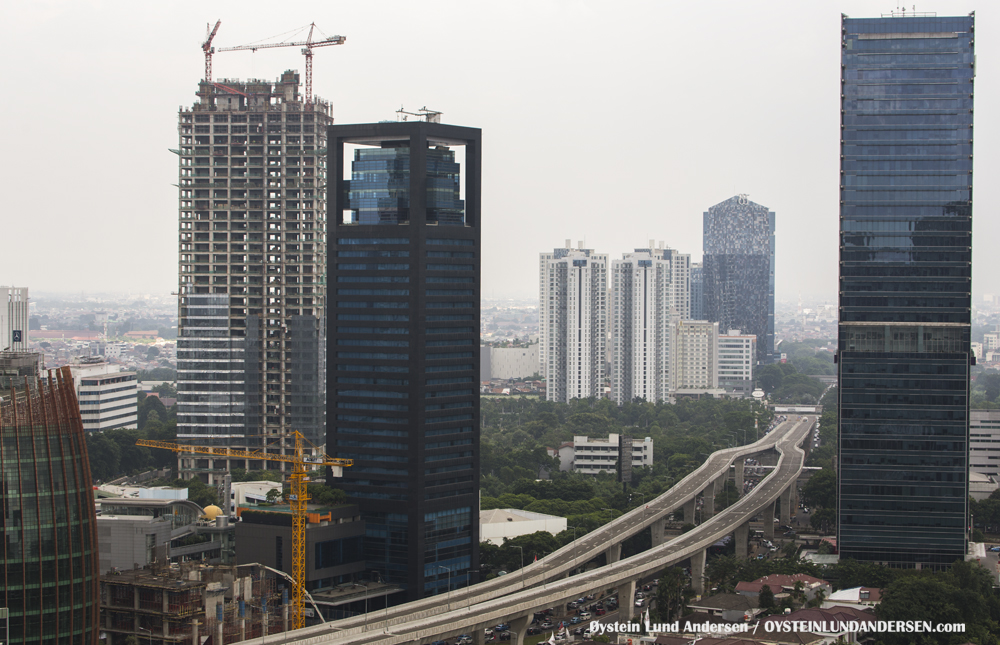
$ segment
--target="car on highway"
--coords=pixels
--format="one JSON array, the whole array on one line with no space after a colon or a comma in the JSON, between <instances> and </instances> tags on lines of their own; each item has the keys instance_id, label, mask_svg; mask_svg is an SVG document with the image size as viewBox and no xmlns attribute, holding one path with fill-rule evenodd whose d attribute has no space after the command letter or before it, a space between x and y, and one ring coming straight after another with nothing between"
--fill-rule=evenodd
<instances>
[{"instance_id":1,"label":"car on highway","mask_svg":"<svg viewBox=\"0 0 1000 645\"><path fill-rule=\"evenodd\" d=\"M783 537L790 538L797 538L797 534L792 530L788 530L790 531L786 531L783 535Z\"/></svg>"},{"instance_id":2,"label":"car on highway","mask_svg":"<svg viewBox=\"0 0 1000 645\"><path fill-rule=\"evenodd\" d=\"M592 616L590 612L588 611L584 611L579 614L579 619L580 617L581 621L585 621L590 620Z\"/></svg>"},{"instance_id":3,"label":"car on highway","mask_svg":"<svg viewBox=\"0 0 1000 645\"><path fill-rule=\"evenodd\" d=\"M639 599L635 601L634 606L638 608L642 608L645 604L645 600L643 599Z\"/></svg>"},{"instance_id":4,"label":"car on highway","mask_svg":"<svg viewBox=\"0 0 1000 645\"><path fill-rule=\"evenodd\" d=\"M989 549L992 552L1000 552L1000 546L994 546Z\"/></svg>"},{"instance_id":5,"label":"car on highway","mask_svg":"<svg viewBox=\"0 0 1000 645\"><path fill-rule=\"evenodd\" d=\"M526 633L528 635L536 635L542 633L543 630L540 627L536 626L532 626L527 628Z\"/></svg>"},{"instance_id":6,"label":"car on highway","mask_svg":"<svg viewBox=\"0 0 1000 645\"><path fill-rule=\"evenodd\" d=\"M495 626L494 629L495 632L502 632L507 631L511 628L508 624L504 624L502 623Z\"/></svg>"},{"instance_id":7,"label":"car on highway","mask_svg":"<svg viewBox=\"0 0 1000 645\"><path fill-rule=\"evenodd\" d=\"M539 626L542 630L546 630L551 629L555 626L554 625L551 621L546 621L541 623Z\"/></svg>"},{"instance_id":8,"label":"car on highway","mask_svg":"<svg viewBox=\"0 0 1000 645\"><path fill-rule=\"evenodd\" d=\"M458 636L456 641L456 645L472 645L473 641L472 636L467 634L463 634Z\"/></svg>"},{"instance_id":9,"label":"car on highway","mask_svg":"<svg viewBox=\"0 0 1000 645\"><path fill-rule=\"evenodd\" d=\"M574 616L570 619L569 623L573 625L574 625L578 624L582 622L582 619L578 616Z\"/></svg>"},{"instance_id":10,"label":"car on highway","mask_svg":"<svg viewBox=\"0 0 1000 645\"><path fill-rule=\"evenodd\" d=\"M594 614L598 616L602 616L606 614L607 610L603 607L599 607L595 610Z\"/></svg>"}]
</instances>

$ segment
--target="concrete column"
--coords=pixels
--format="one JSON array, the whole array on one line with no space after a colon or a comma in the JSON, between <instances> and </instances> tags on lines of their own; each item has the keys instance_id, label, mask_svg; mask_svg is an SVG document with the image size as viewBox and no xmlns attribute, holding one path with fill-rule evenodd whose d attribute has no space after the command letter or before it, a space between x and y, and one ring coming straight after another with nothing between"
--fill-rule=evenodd
<instances>
[{"instance_id":1,"label":"concrete column","mask_svg":"<svg viewBox=\"0 0 1000 645\"><path fill-rule=\"evenodd\" d=\"M662 518L653 522L650 527L651 531L651 544L653 548L662 544L666 541L664 537L666 520L665 518Z\"/></svg>"},{"instance_id":2,"label":"concrete column","mask_svg":"<svg viewBox=\"0 0 1000 645\"><path fill-rule=\"evenodd\" d=\"M487 623L481 623L473 626L471 634L473 641L473 645L485 645L485 630L487 626Z\"/></svg>"},{"instance_id":3,"label":"concrete column","mask_svg":"<svg viewBox=\"0 0 1000 645\"><path fill-rule=\"evenodd\" d=\"M634 580L618 585L618 602L619 622L629 622L633 616L635 597L636 581Z\"/></svg>"},{"instance_id":4,"label":"concrete column","mask_svg":"<svg viewBox=\"0 0 1000 645\"><path fill-rule=\"evenodd\" d=\"M744 483L745 457L740 459L735 464L735 485L738 495L742 496Z\"/></svg>"},{"instance_id":5,"label":"concrete column","mask_svg":"<svg viewBox=\"0 0 1000 645\"><path fill-rule=\"evenodd\" d=\"M774 502L766 505L761 514L763 522L763 527L764 537L772 541L774 537Z\"/></svg>"},{"instance_id":6,"label":"concrete column","mask_svg":"<svg viewBox=\"0 0 1000 645\"><path fill-rule=\"evenodd\" d=\"M524 641L528 625L531 619L531 616L523 616L510 620L510 627L512 634L511 645L524 645Z\"/></svg>"},{"instance_id":7,"label":"concrete column","mask_svg":"<svg viewBox=\"0 0 1000 645\"><path fill-rule=\"evenodd\" d=\"M704 582L704 573L706 558L706 551L702 549L690 556L691 565L692 587L697 594L704 595L705 591Z\"/></svg>"},{"instance_id":8,"label":"concrete column","mask_svg":"<svg viewBox=\"0 0 1000 645\"><path fill-rule=\"evenodd\" d=\"M683 505L683 520L685 523L689 523L693 524L695 522L696 500L697 499L693 498Z\"/></svg>"},{"instance_id":9,"label":"concrete column","mask_svg":"<svg viewBox=\"0 0 1000 645\"><path fill-rule=\"evenodd\" d=\"M790 510L792 494L792 490L794 487L794 481L790 486L783 491L780 496L781 509L780 510L780 516L781 524L788 525L790 522Z\"/></svg>"},{"instance_id":10,"label":"concrete column","mask_svg":"<svg viewBox=\"0 0 1000 645\"><path fill-rule=\"evenodd\" d=\"M736 557L744 559L748 557L749 520L738 526L734 532L734 537L736 549Z\"/></svg>"},{"instance_id":11,"label":"concrete column","mask_svg":"<svg viewBox=\"0 0 1000 645\"><path fill-rule=\"evenodd\" d=\"M714 509L715 493L717 489L716 481L711 481L704 490L703 495L703 501L702 518L703 522L713 517L714 515Z\"/></svg>"},{"instance_id":12,"label":"concrete column","mask_svg":"<svg viewBox=\"0 0 1000 645\"><path fill-rule=\"evenodd\" d=\"M612 544L606 551L606 556L607 564L612 564L619 561L621 556L622 543Z\"/></svg>"}]
</instances>

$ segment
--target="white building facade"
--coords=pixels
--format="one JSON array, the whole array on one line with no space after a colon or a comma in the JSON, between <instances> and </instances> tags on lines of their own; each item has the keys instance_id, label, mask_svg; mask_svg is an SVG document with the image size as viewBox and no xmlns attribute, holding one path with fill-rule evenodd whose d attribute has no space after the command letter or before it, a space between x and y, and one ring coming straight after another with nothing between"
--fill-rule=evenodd
<instances>
[{"instance_id":1,"label":"white building facade","mask_svg":"<svg viewBox=\"0 0 1000 645\"><path fill-rule=\"evenodd\" d=\"M970 470L985 475L1000 477L1000 410L970 410L969 443Z\"/></svg>"},{"instance_id":2,"label":"white building facade","mask_svg":"<svg viewBox=\"0 0 1000 645\"><path fill-rule=\"evenodd\" d=\"M604 390L607 317L607 256L582 249L573 250L567 248L540 255L540 342L539 351L540 371L547 380L547 400L566 402L572 399L600 396Z\"/></svg>"},{"instance_id":3,"label":"white building facade","mask_svg":"<svg viewBox=\"0 0 1000 645\"><path fill-rule=\"evenodd\" d=\"M110 365L97 358L88 357L70 366L76 387L84 430L89 431L100 431L117 428L137 428L137 403L138 385L136 372L120 371L119 367Z\"/></svg>"},{"instance_id":4,"label":"white building facade","mask_svg":"<svg viewBox=\"0 0 1000 645\"><path fill-rule=\"evenodd\" d=\"M0 286L0 351L23 352L30 351L28 342L29 328L29 305L28 288Z\"/></svg>"},{"instance_id":5,"label":"white building facade","mask_svg":"<svg viewBox=\"0 0 1000 645\"><path fill-rule=\"evenodd\" d=\"M718 360L717 364L718 378L718 386L728 392L741 397L749 397L753 391L754 364L756 360L756 335L743 335L740 330L730 330L725 334L718 337Z\"/></svg>"},{"instance_id":6,"label":"white building facade","mask_svg":"<svg viewBox=\"0 0 1000 645\"><path fill-rule=\"evenodd\" d=\"M675 394L718 393L710 391L719 390L718 369L718 323L703 321L681 320L675 326L675 347L674 358Z\"/></svg>"},{"instance_id":7,"label":"white building facade","mask_svg":"<svg viewBox=\"0 0 1000 645\"><path fill-rule=\"evenodd\" d=\"M573 443L573 455L572 470L586 474L595 475L603 471L616 472L618 460L620 436L616 434L609 434L608 439L590 439L586 436L575 436ZM647 436L643 441L633 440L632 451L632 467L653 466L653 440Z\"/></svg>"},{"instance_id":8,"label":"white building facade","mask_svg":"<svg viewBox=\"0 0 1000 645\"><path fill-rule=\"evenodd\" d=\"M689 295L690 258L669 249L654 249L652 242L649 249L640 249L612 262L611 276L612 288L610 315L611 341L611 397L620 405L638 398L651 402L668 400L673 387L672 352L674 325L690 310Z\"/></svg>"}]
</instances>

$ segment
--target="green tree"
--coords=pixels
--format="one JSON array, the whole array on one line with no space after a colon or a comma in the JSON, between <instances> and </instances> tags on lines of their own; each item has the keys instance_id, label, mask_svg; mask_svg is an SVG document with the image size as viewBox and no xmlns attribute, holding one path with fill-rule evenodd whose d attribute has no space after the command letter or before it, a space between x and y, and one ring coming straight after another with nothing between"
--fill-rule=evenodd
<instances>
[{"instance_id":1,"label":"green tree","mask_svg":"<svg viewBox=\"0 0 1000 645\"><path fill-rule=\"evenodd\" d=\"M802 498L805 503L810 506L832 508L836 508L837 500L837 475L832 469L824 468L818 472L815 472L803 487L802 492Z\"/></svg>"},{"instance_id":2,"label":"green tree","mask_svg":"<svg viewBox=\"0 0 1000 645\"><path fill-rule=\"evenodd\" d=\"M651 613L655 622L668 622L679 616L687 600L694 591L688 584L687 577L681 568L671 567L664 570L658 582L656 594L656 603Z\"/></svg>"},{"instance_id":3,"label":"green tree","mask_svg":"<svg viewBox=\"0 0 1000 645\"><path fill-rule=\"evenodd\" d=\"M762 587L759 593L758 601L759 607L767 613L769 613L776 608L774 595L769 586L765 583Z\"/></svg>"},{"instance_id":4,"label":"green tree","mask_svg":"<svg viewBox=\"0 0 1000 645\"><path fill-rule=\"evenodd\" d=\"M121 459L121 449L119 444L103 433L93 432L86 435L87 449L92 479L102 482L113 480L120 476L119 471Z\"/></svg>"}]
</instances>

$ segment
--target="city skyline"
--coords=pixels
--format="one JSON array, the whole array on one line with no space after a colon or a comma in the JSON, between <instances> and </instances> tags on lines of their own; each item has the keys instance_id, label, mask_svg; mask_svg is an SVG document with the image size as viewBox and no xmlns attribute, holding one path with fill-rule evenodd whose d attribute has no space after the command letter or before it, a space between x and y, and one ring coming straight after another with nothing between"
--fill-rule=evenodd
<instances>
[{"instance_id":1,"label":"city skyline","mask_svg":"<svg viewBox=\"0 0 1000 645\"><path fill-rule=\"evenodd\" d=\"M598 3L509 5L500 8L391 4L388 10L346 5L333 14L322 4L297 5L278 19L254 5L218 4L204 17L118 3L94 7L83 5L16 6L5 10L9 21L27 26L3 45L9 54L26 49L28 34L47 33L47 47L33 54L35 64L12 70L12 86L28 89L33 99L5 104L4 115L23 126L9 140L4 177L14 190L10 210L32 215L10 219L7 234L40 243L20 245L0 261L5 283L29 284L35 292L88 289L173 291L176 250L172 243L175 157L167 151L177 139L167 114L192 101L190 80L202 75L204 23L222 17L217 46L244 44L315 20L326 33L347 36L346 45L316 53L315 93L331 99L338 124L393 119L401 103L410 111L424 105L444 112L444 123L476 123L492 136L483 141L495 165L484 173L484 251L484 297L530 297L535 289L534 257L569 236L617 253L632 247L635 229L700 258L700 216L705 206L740 192L786 216L777 236L776 298L836 297L836 185L837 114L831 107L838 69L839 12L860 18L895 9L855 1L822 8L771 2L766 10L726 2L715 5L653 8L641 3L624 4L611 13ZM217 54L213 65L216 78L275 78L288 68L303 71L302 55L291 49ZM943 16L980 9L979 105L988 107L999 90L991 34L1000 24L988 8L960 1L938 9ZM414 33L427 56L452 57L455 65L446 75L397 63L406 34ZM977 171L986 173L1000 162L993 143L1000 135L986 108L979 118ZM578 137L597 120L644 120L644 137ZM545 140L546 172L524 174L515 160L533 140ZM62 138L65 163L53 167L37 134L55 128L72 133ZM794 56L779 42L759 39L760 27L794 28ZM660 37L665 24L713 24L710 47L696 29ZM981 247L974 258L977 276L994 275L1000 264ZM673 58L702 50L700 66L673 68ZM119 175L121 188L109 196L98 176L109 170ZM988 238L1000 231L1000 224L980 217L974 234ZM977 297L992 290L983 276L972 287ZM73 261L85 261L90 271L69 271ZM991 201L995 188L985 185L979 198ZM83 97L67 111L65 96ZM782 90L793 77L795 91Z\"/></svg>"}]
</instances>

